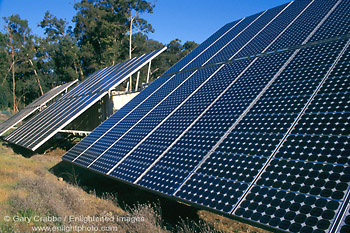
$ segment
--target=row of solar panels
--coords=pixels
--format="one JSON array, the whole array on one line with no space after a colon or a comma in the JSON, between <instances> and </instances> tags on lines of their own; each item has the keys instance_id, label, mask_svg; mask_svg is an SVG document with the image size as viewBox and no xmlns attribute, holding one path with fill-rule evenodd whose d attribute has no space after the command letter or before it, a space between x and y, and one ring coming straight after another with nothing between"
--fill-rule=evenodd
<instances>
[{"instance_id":1,"label":"row of solar panels","mask_svg":"<svg viewBox=\"0 0 350 233\"><path fill-rule=\"evenodd\" d=\"M18 128L5 137L5 140L34 151L39 148L43 144L93 105L129 77L135 73L166 49L162 48L150 53L134 58L113 66L105 68L96 72L78 84L74 88L37 114L32 117ZM77 81L74 81L51 90L5 122L0 126L4 133L11 127L28 116L28 112L32 110L35 104L35 110L41 106L46 100L51 99L65 89L72 85Z\"/></svg>"},{"instance_id":2,"label":"row of solar panels","mask_svg":"<svg viewBox=\"0 0 350 233\"><path fill-rule=\"evenodd\" d=\"M350 92L349 56L350 2L345 0L298 0L228 24L209 38L126 105L98 127L88 136L64 155L64 160L145 189L226 215L251 221L270 227L291 232L344 232L348 229L350 166L349 154ZM251 56L264 53L264 56Z\"/></svg>"},{"instance_id":3,"label":"row of solar panels","mask_svg":"<svg viewBox=\"0 0 350 233\"><path fill-rule=\"evenodd\" d=\"M71 86L75 84L78 80L77 80L61 85L57 86L50 90L40 97L35 100L30 104L28 105L19 112L15 114L9 119L5 122L0 125L0 135L2 135L29 116L39 110L40 110L45 107L48 103L49 102L58 96L63 92L68 90Z\"/></svg>"}]
</instances>

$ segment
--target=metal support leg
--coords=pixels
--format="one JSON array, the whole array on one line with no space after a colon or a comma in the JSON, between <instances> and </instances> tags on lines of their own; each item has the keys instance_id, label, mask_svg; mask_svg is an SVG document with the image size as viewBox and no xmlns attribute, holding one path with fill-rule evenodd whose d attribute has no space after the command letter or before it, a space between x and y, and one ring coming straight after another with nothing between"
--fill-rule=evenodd
<instances>
[{"instance_id":1,"label":"metal support leg","mask_svg":"<svg viewBox=\"0 0 350 233\"><path fill-rule=\"evenodd\" d=\"M135 89L135 91L138 91L139 80L140 76L140 71L138 71L137 75L137 79Z\"/></svg>"},{"instance_id":2,"label":"metal support leg","mask_svg":"<svg viewBox=\"0 0 350 233\"><path fill-rule=\"evenodd\" d=\"M151 60L149 63L147 77L147 83L149 83L150 72L151 66Z\"/></svg>"},{"instance_id":3,"label":"metal support leg","mask_svg":"<svg viewBox=\"0 0 350 233\"><path fill-rule=\"evenodd\" d=\"M130 75L130 82L129 80L130 84L130 93L132 90L132 75Z\"/></svg>"}]
</instances>

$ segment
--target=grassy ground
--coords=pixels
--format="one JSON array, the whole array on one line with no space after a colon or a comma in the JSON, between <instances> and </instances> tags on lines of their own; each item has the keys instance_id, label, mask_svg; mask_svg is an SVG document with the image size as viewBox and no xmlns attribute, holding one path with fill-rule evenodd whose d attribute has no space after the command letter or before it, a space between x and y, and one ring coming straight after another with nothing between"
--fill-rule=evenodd
<instances>
[{"instance_id":1,"label":"grassy ground","mask_svg":"<svg viewBox=\"0 0 350 233\"><path fill-rule=\"evenodd\" d=\"M261 232L266 233L267 231L202 210L197 209L130 186L61 161L61 157L66 151L55 147L44 154L32 155L15 148L16 152L4 142L0 140L0 232L39 232L39 227L47 227L46 232L105 232L236 232Z\"/></svg>"}]
</instances>

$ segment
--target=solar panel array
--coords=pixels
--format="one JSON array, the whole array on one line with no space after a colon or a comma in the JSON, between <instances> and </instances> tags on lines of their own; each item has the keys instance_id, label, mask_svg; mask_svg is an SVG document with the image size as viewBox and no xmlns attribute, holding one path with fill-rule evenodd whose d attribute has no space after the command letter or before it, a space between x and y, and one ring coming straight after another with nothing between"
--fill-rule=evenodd
<instances>
[{"instance_id":1,"label":"solar panel array","mask_svg":"<svg viewBox=\"0 0 350 233\"><path fill-rule=\"evenodd\" d=\"M63 156L64 160L154 192L229 216L254 222L269 227L291 232L346 232L350 229L349 198L350 166L350 126L350 82L349 68L350 64L350 0L297 0L283 5L225 25L112 116Z\"/></svg>"},{"instance_id":2,"label":"solar panel array","mask_svg":"<svg viewBox=\"0 0 350 233\"><path fill-rule=\"evenodd\" d=\"M6 132L17 124L22 121L29 116L42 108L50 101L77 82L79 80L76 80L71 82L57 86L45 93L40 97L35 100L20 111L15 114L7 120L1 124L0 125L0 135L4 134Z\"/></svg>"},{"instance_id":3,"label":"solar panel array","mask_svg":"<svg viewBox=\"0 0 350 233\"><path fill-rule=\"evenodd\" d=\"M108 92L119 85L131 75L136 72L167 48L162 48L147 54L134 58L113 66L105 68L94 73L48 107L32 118L4 139L10 142L34 151L67 125L75 119L95 103L104 97Z\"/></svg>"}]
</instances>

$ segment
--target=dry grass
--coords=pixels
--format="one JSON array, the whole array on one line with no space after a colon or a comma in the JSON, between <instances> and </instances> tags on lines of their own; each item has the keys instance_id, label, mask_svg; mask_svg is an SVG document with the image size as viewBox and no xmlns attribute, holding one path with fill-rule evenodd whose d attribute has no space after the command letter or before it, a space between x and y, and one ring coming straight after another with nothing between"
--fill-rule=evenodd
<instances>
[{"instance_id":1,"label":"dry grass","mask_svg":"<svg viewBox=\"0 0 350 233\"><path fill-rule=\"evenodd\" d=\"M166 229L159 205L151 204L138 204L124 210L118 206L116 196L107 193L98 198L94 192L88 193L78 186L79 182L79 174L74 174L74 170L67 173L67 177L71 176L69 183L49 172L50 169L61 161L60 156L66 152L60 149L49 151L44 155L35 155L30 158L26 158L21 155L15 153L5 144L0 145L0 232L34 232L32 227L61 226L66 226L83 225L87 227L93 225L100 228L108 226L109 228L103 232L115 232L116 228L120 232L168 232L172 231L188 233L197 232L207 233L212 232L268 232L257 228L204 211L198 211L199 221L187 220L183 220L176 226L170 229ZM35 216L46 217L48 216L60 218L60 222L47 222L39 221L27 223L25 222L14 222L12 218L10 222L4 221L4 216L15 216L32 218ZM73 220L73 223L68 217L86 217L93 216L101 219L101 217L108 219L114 218L114 221L105 222L97 221L85 223ZM79 232L90 232L83 230ZM63 232L67 229L60 231L55 232ZM77 232L73 230L69 232Z\"/></svg>"},{"instance_id":2,"label":"dry grass","mask_svg":"<svg viewBox=\"0 0 350 233\"><path fill-rule=\"evenodd\" d=\"M56 151L47 155L36 155L29 159L23 157L14 153L11 149L4 146L0 146L0 178L2 181L0 187L0 232L33 232L32 227L67 225L81 225L80 219L71 221L71 219L90 216L101 219L101 217L112 217L116 220L107 224L112 229L118 229L118 232L167 232L162 227L160 214L150 205L139 205L127 211L123 211L117 204L116 198L110 194L105 194L100 198L92 193L87 193L79 187L68 183L50 173L48 170L60 161L60 151ZM12 218L10 222L4 222L4 216L15 216L33 218L37 216L43 217L54 216L62 220L58 222L31 221L30 223L22 222L15 222ZM106 226L105 222L97 221L87 223L83 223L87 228L90 224L98 227Z\"/></svg>"}]
</instances>

